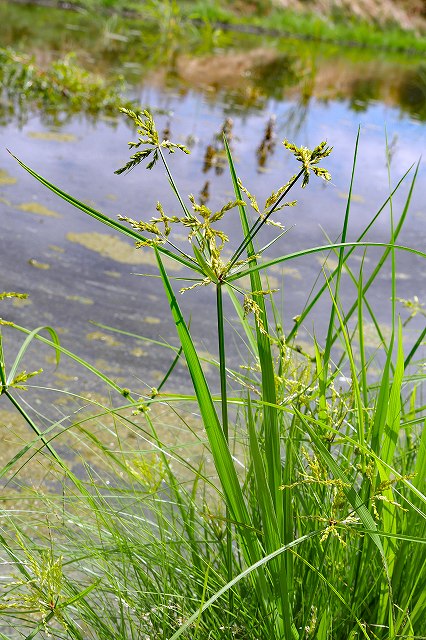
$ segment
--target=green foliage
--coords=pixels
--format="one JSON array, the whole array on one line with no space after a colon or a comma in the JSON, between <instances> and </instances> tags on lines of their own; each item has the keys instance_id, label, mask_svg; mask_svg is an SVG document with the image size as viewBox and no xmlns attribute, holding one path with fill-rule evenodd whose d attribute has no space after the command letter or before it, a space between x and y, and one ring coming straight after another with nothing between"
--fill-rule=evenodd
<instances>
[{"instance_id":1,"label":"green foliage","mask_svg":"<svg viewBox=\"0 0 426 640\"><path fill-rule=\"evenodd\" d=\"M60 612L60 601L63 585L63 574L62 557L55 558L51 549L43 550L39 555L30 551L22 536L18 534L17 539L18 546L26 559L26 574L24 578L16 577L13 583L4 585L5 592L12 594L3 596L0 609L9 613L26 611L40 615L40 621L48 634L48 621L52 616L52 612L56 613L56 618L66 629L66 623Z\"/></svg>"},{"instance_id":2,"label":"green foliage","mask_svg":"<svg viewBox=\"0 0 426 640\"><path fill-rule=\"evenodd\" d=\"M21 166L57 195L99 221L132 238L143 251L153 251L178 338L178 347L162 343L173 354L171 363L158 387L143 393L120 387L105 375L61 346L51 328L49 338L13 325L3 331L21 330L28 335L10 368L0 350L2 391L35 434L0 471L9 481L22 474L22 493L38 500L39 508L16 511L5 504L2 511L0 542L10 567L19 567L20 577L9 581L0 601L0 622L19 629L28 640L49 633L56 638L90 640L179 639L312 640L316 638L384 640L422 636L424 625L426 559L425 408L422 398L425 379L423 352L424 329L415 335L409 356L405 356L404 325L423 310L419 300L400 301L408 316L404 323L396 318L394 253L409 250L417 261L426 260L426 254L397 244L411 199L418 168L414 173L399 221L391 227L388 243L367 242L366 235L401 185L402 179L356 241L347 240L353 172L340 242L289 253L265 262L267 247L255 252L253 239L299 181L306 187L311 172L328 181L329 173L317 164L331 152L324 141L313 150L283 142L303 168L269 196L262 211L255 197L240 182L226 138L224 144L235 197L215 213L190 195L188 208L172 177L163 151L187 150L159 136L151 114L126 111L138 129L138 141L129 147L142 147L122 170L131 169L148 158L148 168L161 161L183 214L169 217L158 203L157 213L148 223L122 216L118 223L59 189L20 162ZM79 362L106 383L124 405L94 403L95 416L76 414L68 429L61 431L62 420L41 429L26 411L13 383L22 383L18 367L28 347L36 339ZM187 321L162 257L172 257L188 270L187 281L210 285L215 291L218 359L208 359L218 372L220 395L212 393ZM288 331L282 324L274 293L261 279L269 266L320 252L337 256L337 268L323 274L324 280ZM368 291L391 256L392 260L391 336L385 341ZM237 314L236 337L251 350L238 370L229 366L223 297L228 293ZM329 330L304 349L297 343L297 332L307 315L329 297ZM237 248L227 261L221 252L228 238L214 226L233 208L238 208L242 230ZM58 490L24 488L24 466L36 460ZM52 445L52 438L70 442L83 465L78 478ZM184 359L193 389L185 395L172 392L176 365ZM355 284L356 301L344 306L339 291L344 276ZM370 350L363 339L367 313L377 333L378 346ZM191 251L187 253L172 242L176 225L184 228ZM175 444L163 433L162 414L179 434ZM359 249L362 259L358 275L353 273L349 259ZM374 246L368 277L364 280L364 256ZM251 226L246 212L249 204L258 216ZM238 281L249 275L249 287ZM25 535L29 526L37 533Z\"/></svg>"}]
</instances>

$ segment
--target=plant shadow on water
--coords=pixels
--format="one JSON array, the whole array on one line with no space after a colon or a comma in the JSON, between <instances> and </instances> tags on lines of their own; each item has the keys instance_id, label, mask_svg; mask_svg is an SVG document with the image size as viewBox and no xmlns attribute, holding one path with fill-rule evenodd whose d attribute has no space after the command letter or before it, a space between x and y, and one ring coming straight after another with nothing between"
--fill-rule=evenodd
<instances>
[{"instance_id":1,"label":"plant shadow on water","mask_svg":"<svg viewBox=\"0 0 426 640\"><path fill-rule=\"evenodd\" d=\"M277 240L287 233L279 221L279 210L297 204L285 198L315 175L329 182L331 175L323 166L332 150L323 142L312 150L283 141L301 169L267 198L263 207L238 176L226 137L222 142L233 192L232 199L216 209L182 196L164 155L189 151L159 135L151 113L123 110L139 131L130 159L117 173L134 170L143 162L153 171L162 163L181 213L170 214L160 201L150 221L121 215L118 222L54 186L19 160L20 165L53 193L96 220L134 240L140 252L153 252L179 343L163 341L169 363L157 385L140 395L65 349L50 326L29 330L3 319L4 334L17 331L27 336L14 360L0 354L2 397L34 434L3 466L2 477L10 493L3 507L1 541L5 562L0 614L5 624L27 638L54 636L58 638L254 638L381 638L414 637L422 632L423 614L425 467L423 342L426 334L424 321L406 350L403 335L412 318L425 318L425 309L417 299L403 301L408 315L403 324L396 313L397 255L409 253L422 264L426 253L400 244L400 235L412 198L418 167L410 169L354 241L348 235L353 183L352 177L339 241L278 256L270 252L274 238L254 248L267 224L274 224ZM91 399L96 415L72 414L50 424L27 404L22 393L41 372L23 370L22 360L33 341L50 346L57 361L62 353L90 372L109 389L110 401ZM318 286L285 335L274 288L261 275L278 264L318 254L331 255ZM211 358L199 352L190 334L199 316L187 321L179 301L209 289L215 301L216 329L211 341L218 357ZM312 338L310 355L297 343L299 329L322 299L329 299L329 315L324 339ZM382 272L390 269L389 333L385 333L377 319L371 288ZM224 295L229 298L237 320L233 323L234 339L241 343L241 368L228 359L229 333L225 331ZM368 233L389 206L391 210L389 239L385 242L368 241ZM121 346L128 332L103 326L91 336L106 340L110 349ZM188 370L193 392L173 393L173 380L182 362ZM219 227L236 210L242 227L238 238L231 238ZM212 393L200 362L205 356L213 368L221 393ZM356 298L349 306L341 296L345 278L352 280ZM398 218L394 210L400 188L407 181L409 187ZM41 478L29 485L25 473L35 464ZM182 267L177 276L170 277L165 257ZM371 349L366 326L373 325L377 340ZM2 299L23 300L23 293L5 292ZM164 421L175 431L175 440L165 437ZM352 162L355 171L358 153L358 138Z\"/></svg>"}]
</instances>

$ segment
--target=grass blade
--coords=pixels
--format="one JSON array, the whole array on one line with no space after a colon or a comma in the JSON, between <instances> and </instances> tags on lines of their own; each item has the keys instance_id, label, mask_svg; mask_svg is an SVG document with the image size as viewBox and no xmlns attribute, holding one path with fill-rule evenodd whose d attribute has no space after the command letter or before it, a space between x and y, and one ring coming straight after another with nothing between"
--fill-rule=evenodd
<instances>
[{"instance_id":1,"label":"grass blade","mask_svg":"<svg viewBox=\"0 0 426 640\"><path fill-rule=\"evenodd\" d=\"M157 248L155 248L156 257L167 297L176 326L195 392L217 471L226 498L226 502L230 509L234 521L241 525L241 535L244 540L248 554L248 558L257 558L259 553L257 542L250 531L252 526L229 449L215 409L212 397L209 389L195 348L186 324L181 312Z\"/></svg>"},{"instance_id":2,"label":"grass blade","mask_svg":"<svg viewBox=\"0 0 426 640\"><path fill-rule=\"evenodd\" d=\"M51 342L55 347L56 365L58 365L60 361L60 350L59 348L60 344L58 336L54 329L48 326L42 326L31 331L20 348L13 364L10 369L9 374L7 378L6 385L10 385L14 379L21 361L25 354L25 353L32 342L40 332L46 330L50 335L52 339Z\"/></svg>"}]
</instances>

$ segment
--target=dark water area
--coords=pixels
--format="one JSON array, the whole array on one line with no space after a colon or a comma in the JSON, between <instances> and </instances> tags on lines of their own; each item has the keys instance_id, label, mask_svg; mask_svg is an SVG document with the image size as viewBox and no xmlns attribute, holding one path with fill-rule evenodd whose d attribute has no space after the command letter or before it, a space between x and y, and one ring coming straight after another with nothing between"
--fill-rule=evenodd
<instances>
[{"instance_id":1,"label":"dark water area","mask_svg":"<svg viewBox=\"0 0 426 640\"><path fill-rule=\"evenodd\" d=\"M330 185L313 179L305 191L296 186L291 195L299 204L276 215L289 231L268 251L271 258L339 239L346 206L358 127L360 139L347 240L355 240L389 196L386 137L389 145L391 182L393 186L426 149L426 65L419 59L298 42L208 31L203 39L192 30L186 39L178 31L164 32L153 24L147 32L139 22L127 23L114 18L97 22L89 15L4 4L0 5L0 47L11 46L47 62L73 50L88 68L124 76L129 98L154 110L158 131L166 131L171 140L190 146L191 154L169 156L172 172L182 194L202 195L211 209L220 209L234 194L218 137L226 119L232 119L230 139L239 177L261 203L299 169L281 143L284 138L312 148L324 139L335 148L325 163L333 178ZM127 142L136 136L122 117L93 119L68 111L42 112L3 89L0 111L0 215L2 232L0 236L1 290L29 292L29 301L2 302L1 317L30 328L47 324L57 328L63 345L100 368L120 384L139 394L158 384L173 359L173 352L151 342L112 333L91 323L99 323L175 346L177 339L159 279L134 274L157 274L150 250L135 250L130 242L73 209L26 174L6 152L7 148L52 183L113 218L120 214L147 220L154 214L157 199L170 215L180 213L161 166L147 172L141 167L121 177L113 173L128 160ZM281 289L276 299L282 310L283 333L288 333L318 280L323 282L321 253L286 262L270 271L270 287ZM214 291L201 286L179 297L201 351L215 354ZM45 383L86 392L96 389L95 381L75 364L64 364L54 373L51 352L33 347L28 357L31 364L46 367ZM426 251L425 163L422 159L400 244ZM397 297L426 302L426 263L412 254L397 251ZM391 321L391 264L384 266L368 297L386 333ZM320 339L326 326L330 302L325 300L309 316L297 339L307 345L314 330ZM388 205L365 239L372 242L388 242L391 231L390 209ZM235 368L247 355L232 328L235 312L228 307L228 338ZM240 243L237 210L228 213L222 226L230 238L230 250ZM391 200L395 222L401 215L415 169ZM342 276L342 303L348 308L357 291L347 275ZM189 388L183 365L178 365L170 384L173 390ZM4 328L6 354L11 358L20 340L14 331ZM364 260L364 281L383 249L369 249ZM425 324L421 313L409 324L408 339L412 343ZM357 276L362 262L363 250L359 249L349 263ZM270 230L257 240L261 247L273 238ZM399 302L398 310L405 319L408 313ZM215 369L209 366L208 375L214 380ZM171 271L178 278L184 273Z\"/></svg>"}]
</instances>

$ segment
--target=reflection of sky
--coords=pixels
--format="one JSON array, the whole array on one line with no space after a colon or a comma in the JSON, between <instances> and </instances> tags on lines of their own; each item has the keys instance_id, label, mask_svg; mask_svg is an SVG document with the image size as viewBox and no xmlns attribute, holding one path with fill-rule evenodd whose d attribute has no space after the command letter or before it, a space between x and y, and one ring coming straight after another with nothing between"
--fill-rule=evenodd
<instances>
[{"instance_id":1,"label":"reflection of sky","mask_svg":"<svg viewBox=\"0 0 426 640\"><path fill-rule=\"evenodd\" d=\"M279 142L285 137L296 142L311 147L325 138L335 149L325 163L332 173L333 181L325 190L318 180L313 179L308 189L295 195L310 211L306 218L311 228L319 223L328 225L330 233L337 233L345 206L344 194L348 192L357 130L361 126L361 133L354 187L355 198L352 204L354 214L352 224L358 229L365 225L389 194L385 149L386 145L385 131L394 151L391 166L391 181L393 185L413 163L417 162L425 148L426 136L426 126L400 116L398 110L375 104L362 113L351 112L343 102L330 102L326 105L313 101L300 128L296 132L287 126L288 112L294 106L289 103L278 103L270 101L266 113L239 116L234 115L236 137L240 138L234 144L236 162L239 171L253 191L265 197L298 169L289 153L278 144L274 156L267 162L267 171L261 174L256 170L255 151L262 137L268 116L274 113L277 117L277 129ZM219 130L223 119L221 108L205 104L199 96L190 93L180 103L162 104L174 110L176 123L180 131L188 130L206 144L214 132ZM413 213L422 207L420 196L425 178L423 160L411 209ZM410 223L417 232L422 232L421 217L412 217ZM193 161L199 165L203 151L197 147L193 151ZM401 196L395 196L395 203L400 205L408 187L402 187ZM226 176L214 180L220 190L227 180ZM190 174L192 180L196 175L201 185L202 179L199 169L194 173L191 166ZM379 223L379 227L388 225L388 221ZM297 221L301 225L301 216L297 215Z\"/></svg>"},{"instance_id":2,"label":"reflection of sky","mask_svg":"<svg viewBox=\"0 0 426 640\"><path fill-rule=\"evenodd\" d=\"M389 194L385 149L385 126L389 142L394 146L391 170L393 185L422 154L426 140L426 126L400 116L397 110L376 104L363 113L351 112L343 102L330 102L327 106L313 101L298 132L287 126L287 115L293 104L270 101L265 114L233 115L235 137L233 147L237 169L247 187L257 195L260 202L298 170L298 164L279 142L286 136L297 144L312 147L325 138L335 149L325 163L332 175L332 185L326 185L314 177L306 190L295 189L289 199L299 199L300 207L281 214L288 222L302 229L305 240L317 236L319 223L333 236L338 235L345 208L345 195L348 191L357 129L361 125L361 136L353 191L355 195L352 205L351 229L359 233ZM32 166L71 192L98 201L105 189L115 191L120 211L136 217L148 217L160 194L166 205L173 203L159 167L148 173L138 169L123 177L115 177L112 172L127 160L127 141L135 138L134 134L121 122L115 130L101 123L95 127L77 119L65 129L77 136L77 142L65 144L28 139L26 134L41 126L35 118L20 133L10 126L4 132L5 144ZM189 92L184 97L148 88L140 95L141 104L149 104L171 111L171 137L183 142L190 134L196 142L189 157L170 156L170 161L183 194L198 194L207 179L211 182L212 206L220 207L230 194L230 183L226 172L217 177L212 170L205 174L201 170L206 146L220 129L223 122L223 106L206 102L200 94ZM424 206L421 198L425 176L423 159L407 227L420 249L424 243ZM278 141L274 155L269 158L264 172L257 171L255 151L262 138L268 117L276 114ZM407 183L395 198L395 216L399 215L407 190ZM388 217L384 215L376 227L384 234L389 225ZM168 118L161 116L157 119L160 132ZM12 160L5 158L9 170L17 171ZM107 202L107 210L113 213L111 203ZM39 197L53 197L42 192Z\"/></svg>"}]
</instances>

